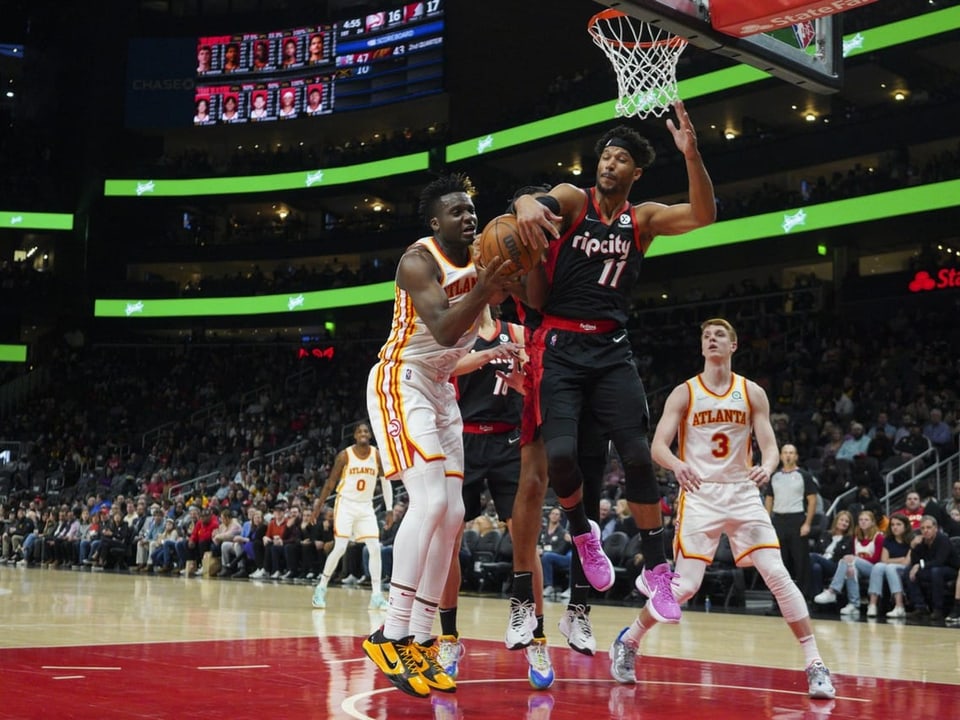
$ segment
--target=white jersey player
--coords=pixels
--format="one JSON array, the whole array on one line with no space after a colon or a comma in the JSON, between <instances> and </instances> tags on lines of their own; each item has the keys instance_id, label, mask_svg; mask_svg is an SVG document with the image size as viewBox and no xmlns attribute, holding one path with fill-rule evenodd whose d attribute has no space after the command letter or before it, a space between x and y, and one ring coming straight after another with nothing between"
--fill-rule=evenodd
<instances>
[{"instance_id":1,"label":"white jersey player","mask_svg":"<svg viewBox=\"0 0 960 720\"><path fill-rule=\"evenodd\" d=\"M351 540L365 543L369 552L369 562L372 587L370 609L383 609L387 605L381 588L382 571L378 523L373 504L374 491L379 480L381 485L386 512L392 512L393 500L391 483L384 476L378 450L371 445L372 434L368 424L361 421L354 430L355 444L341 451L338 455L317 500L321 507L336 485L336 495L334 511L334 546L326 560L321 577L314 591L313 606L320 609L326 606L326 594L330 579Z\"/></svg>"},{"instance_id":2,"label":"white jersey player","mask_svg":"<svg viewBox=\"0 0 960 720\"><path fill-rule=\"evenodd\" d=\"M692 598L700 587L706 567L712 561L722 534L727 534L737 565L754 565L775 598L786 621L803 649L810 697L830 699L836 696L829 671L821 660L805 600L783 564L776 532L761 500L759 488L768 483L779 462L779 452L770 420L769 399L759 384L731 372L732 356L737 347L737 333L728 321L714 317L701 325L701 350L705 361L702 373L676 387L668 397L651 446L653 461L673 472L681 488L674 545L678 579L674 580L673 591L680 605ZM635 661L643 635L659 621L648 602L634 623L615 637L610 649L611 675L620 683L636 683ZM752 439L754 434L761 451L761 464L753 464ZM675 437L679 448L676 455L670 450Z\"/></svg>"}]
</instances>

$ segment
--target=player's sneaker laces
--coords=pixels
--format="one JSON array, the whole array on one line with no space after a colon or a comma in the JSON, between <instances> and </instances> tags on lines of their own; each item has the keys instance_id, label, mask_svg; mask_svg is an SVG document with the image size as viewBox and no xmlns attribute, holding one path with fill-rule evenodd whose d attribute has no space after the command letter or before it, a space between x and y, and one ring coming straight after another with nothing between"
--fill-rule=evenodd
<instances>
[{"instance_id":1,"label":"player's sneaker laces","mask_svg":"<svg viewBox=\"0 0 960 720\"><path fill-rule=\"evenodd\" d=\"M831 681L830 672L821 660L816 660L809 665L806 670L809 688L809 695L812 698L825 699L831 699L835 698L835 689Z\"/></svg>"},{"instance_id":2,"label":"player's sneaker laces","mask_svg":"<svg viewBox=\"0 0 960 720\"><path fill-rule=\"evenodd\" d=\"M326 603L325 598L326 598L327 588L317 585L314 590L313 594L312 603L313 608L322 609L326 607Z\"/></svg>"},{"instance_id":3,"label":"player's sneaker laces","mask_svg":"<svg viewBox=\"0 0 960 720\"><path fill-rule=\"evenodd\" d=\"M376 592L371 595L370 603L368 607L372 610L384 610L388 608L389 604L387 598L380 592Z\"/></svg>"},{"instance_id":4,"label":"player's sneaker laces","mask_svg":"<svg viewBox=\"0 0 960 720\"><path fill-rule=\"evenodd\" d=\"M650 599L647 607L656 620L663 623L679 623L681 616L681 610L674 594L674 581L680 576L673 572L667 563L662 563L649 570L644 568L638 576L635 583L637 590Z\"/></svg>"},{"instance_id":5,"label":"player's sneaker laces","mask_svg":"<svg viewBox=\"0 0 960 720\"><path fill-rule=\"evenodd\" d=\"M613 641L609 649L610 667L611 676L618 682L624 684L635 684L637 680L635 670L635 665L638 649L634 644L624 640L624 636L629 628L624 628Z\"/></svg>"},{"instance_id":6,"label":"player's sneaker laces","mask_svg":"<svg viewBox=\"0 0 960 720\"><path fill-rule=\"evenodd\" d=\"M505 644L508 649L515 650L529 646L533 639L533 632L537 626L535 607L531 601L521 601L516 598L511 598L510 605L510 614L505 637Z\"/></svg>"},{"instance_id":7,"label":"player's sneaker laces","mask_svg":"<svg viewBox=\"0 0 960 720\"><path fill-rule=\"evenodd\" d=\"M452 693L456 691L456 686L453 678L445 672L438 661L439 644L435 638L432 638L424 644L414 643L421 655L426 666L421 671L421 675L427 682L430 688L447 693Z\"/></svg>"},{"instance_id":8,"label":"player's sneaker laces","mask_svg":"<svg viewBox=\"0 0 960 720\"><path fill-rule=\"evenodd\" d=\"M573 542L576 547L586 579L597 590L602 592L611 588L615 580L615 573L613 565L602 549L600 528L595 521L589 520L591 532L573 536Z\"/></svg>"},{"instance_id":9,"label":"player's sneaker laces","mask_svg":"<svg viewBox=\"0 0 960 720\"><path fill-rule=\"evenodd\" d=\"M411 637L396 641L385 638L381 628L364 640L362 646L365 653L375 664L393 685L403 692L416 697L427 697L430 693L430 686L421 673L429 667L429 665L413 642Z\"/></svg>"},{"instance_id":10,"label":"player's sneaker laces","mask_svg":"<svg viewBox=\"0 0 960 720\"><path fill-rule=\"evenodd\" d=\"M450 677L456 680L459 670L459 663L465 653L465 647L458 637L451 635L442 635L437 638L436 644L437 650L437 660L439 664Z\"/></svg>"},{"instance_id":11,"label":"player's sneaker laces","mask_svg":"<svg viewBox=\"0 0 960 720\"><path fill-rule=\"evenodd\" d=\"M546 637L542 638L535 638L524 650L525 655L529 666L528 671L528 678L532 687L539 690L547 689L553 684L555 676L549 654Z\"/></svg>"},{"instance_id":12,"label":"player's sneaker laces","mask_svg":"<svg viewBox=\"0 0 960 720\"><path fill-rule=\"evenodd\" d=\"M596 650L596 640L593 634L589 617L590 607L586 605L568 606L559 623L559 630L566 639L571 648L581 653L593 656Z\"/></svg>"}]
</instances>

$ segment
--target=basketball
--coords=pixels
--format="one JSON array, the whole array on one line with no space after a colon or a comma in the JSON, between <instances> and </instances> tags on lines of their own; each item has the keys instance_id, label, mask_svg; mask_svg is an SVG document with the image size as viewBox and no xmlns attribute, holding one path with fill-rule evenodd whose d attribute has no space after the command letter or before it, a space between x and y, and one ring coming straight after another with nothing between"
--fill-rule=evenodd
<instances>
[{"instance_id":1,"label":"basketball","mask_svg":"<svg viewBox=\"0 0 960 720\"><path fill-rule=\"evenodd\" d=\"M499 256L505 260L511 260L517 269L525 273L534 268L541 261L540 250L526 246L520 238L516 217L511 214L503 214L491 220L483 229L479 243L480 261L485 265L492 259Z\"/></svg>"}]
</instances>

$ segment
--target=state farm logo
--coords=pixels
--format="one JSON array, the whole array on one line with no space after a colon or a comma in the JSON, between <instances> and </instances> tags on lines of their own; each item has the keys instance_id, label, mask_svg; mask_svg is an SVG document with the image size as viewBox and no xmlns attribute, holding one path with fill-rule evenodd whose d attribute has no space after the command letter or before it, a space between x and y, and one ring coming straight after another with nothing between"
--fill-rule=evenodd
<instances>
[{"instance_id":1,"label":"state farm logo","mask_svg":"<svg viewBox=\"0 0 960 720\"><path fill-rule=\"evenodd\" d=\"M291 311L299 307L304 306L305 299L303 294L288 298L288 310Z\"/></svg>"},{"instance_id":2,"label":"state farm logo","mask_svg":"<svg viewBox=\"0 0 960 720\"><path fill-rule=\"evenodd\" d=\"M492 135L488 135L478 140L477 149L478 154L481 154L487 150L493 147L494 140Z\"/></svg>"},{"instance_id":3,"label":"state farm logo","mask_svg":"<svg viewBox=\"0 0 960 720\"><path fill-rule=\"evenodd\" d=\"M136 192L137 197L147 193L153 193L155 190L155 185L154 181L150 180L148 181L137 181Z\"/></svg>"},{"instance_id":4,"label":"state farm logo","mask_svg":"<svg viewBox=\"0 0 960 720\"><path fill-rule=\"evenodd\" d=\"M937 272L935 277L925 270L918 271L910 282L908 286L909 291L913 293L925 292L947 288L960 287L960 271L953 268L943 268Z\"/></svg>"},{"instance_id":5,"label":"state farm logo","mask_svg":"<svg viewBox=\"0 0 960 720\"><path fill-rule=\"evenodd\" d=\"M311 187L322 182L324 174L323 170L319 170L307 173L306 178L306 187Z\"/></svg>"}]
</instances>

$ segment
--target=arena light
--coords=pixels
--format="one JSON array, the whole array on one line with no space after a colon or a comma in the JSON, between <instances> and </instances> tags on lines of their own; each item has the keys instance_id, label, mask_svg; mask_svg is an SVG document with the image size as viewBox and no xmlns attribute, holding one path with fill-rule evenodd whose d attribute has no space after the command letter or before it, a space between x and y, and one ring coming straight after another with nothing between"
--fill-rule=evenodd
<instances>
[{"instance_id":1,"label":"arena light","mask_svg":"<svg viewBox=\"0 0 960 720\"><path fill-rule=\"evenodd\" d=\"M654 257L701 250L743 242L794 235L814 231L957 206L960 202L960 180L952 180L859 197L823 203L717 223L682 235L659 239L651 245L644 257Z\"/></svg>"},{"instance_id":2,"label":"arena light","mask_svg":"<svg viewBox=\"0 0 960 720\"><path fill-rule=\"evenodd\" d=\"M4 344L0 344L0 362L12 362L21 363L26 362L27 346L23 345Z\"/></svg>"},{"instance_id":3,"label":"arena light","mask_svg":"<svg viewBox=\"0 0 960 720\"><path fill-rule=\"evenodd\" d=\"M166 299L99 299L95 301L94 316L133 319L230 316L298 313L325 309L363 305L394 300L394 281L387 281L382 283L312 292L258 296L201 298L195 299L170 298Z\"/></svg>"},{"instance_id":4,"label":"arena light","mask_svg":"<svg viewBox=\"0 0 960 720\"><path fill-rule=\"evenodd\" d=\"M769 238L789 236L851 224L941 209L957 205L960 197L960 179L825 203L717 223L683 235L661 238L650 247L645 256L656 257ZM94 316L133 319L274 314L310 311L391 301L394 296L394 281L377 284L297 294L197 299L96 299ZM818 245L818 252L825 253L827 248Z\"/></svg>"},{"instance_id":5,"label":"arena light","mask_svg":"<svg viewBox=\"0 0 960 720\"><path fill-rule=\"evenodd\" d=\"M172 180L136 179L107 179L104 184L104 195L115 197L172 197L238 194L325 187L353 183L414 172L425 171L429 168L429 153L423 152L350 166L263 175Z\"/></svg>"},{"instance_id":6,"label":"arena light","mask_svg":"<svg viewBox=\"0 0 960 720\"><path fill-rule=\"evenodd\" d=\"M73 230L74 215L66 213L46 213L0 210L0 229L33 230Z\"/></svg>"}]
</instances>

